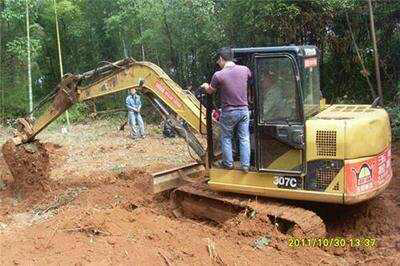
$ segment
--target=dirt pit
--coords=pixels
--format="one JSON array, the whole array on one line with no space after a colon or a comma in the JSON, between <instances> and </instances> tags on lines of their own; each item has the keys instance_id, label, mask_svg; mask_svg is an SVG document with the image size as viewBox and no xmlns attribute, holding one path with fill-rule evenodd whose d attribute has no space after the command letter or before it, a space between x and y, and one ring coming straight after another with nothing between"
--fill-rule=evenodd
<instances>
[{"instance_id":1,"label":"dirt pit","mask_svg":"<svg viewBox=\"0 0 400 266\"><path fill-rule=\"evenodd\" d=\"M33 142L16 146L12 140L8 140L2 147L2 152L6 163L13 177L13 181L11 184L13 191L20 197L24 197L29 193L38 191L44 192L48 191L48 187L50 182L50 163L48 151L43 144L38 141Z\"/></svg>"}]
</instances>

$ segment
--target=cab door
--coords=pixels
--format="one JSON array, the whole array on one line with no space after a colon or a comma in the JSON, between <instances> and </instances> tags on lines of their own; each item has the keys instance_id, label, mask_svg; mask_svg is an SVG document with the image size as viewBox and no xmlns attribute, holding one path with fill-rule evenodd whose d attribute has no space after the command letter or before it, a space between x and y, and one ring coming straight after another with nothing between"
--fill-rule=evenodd
<instances>
[{"instance_id":1,"label":"cab door","mask_svg":"<svg viewBox=\"0 0 400 266\"><path fill-rule=\"evenodd\" d=\"M294 57L289 54L258 54L253 57L255 67L256 107L255 113L256 119L256 164L259 171L279 173L279 176L300 176L306 174L305 146L304 142L305 138L305 121L303 111L301 92L301 87L299 69Z\"/></svg>"}]
</instances>

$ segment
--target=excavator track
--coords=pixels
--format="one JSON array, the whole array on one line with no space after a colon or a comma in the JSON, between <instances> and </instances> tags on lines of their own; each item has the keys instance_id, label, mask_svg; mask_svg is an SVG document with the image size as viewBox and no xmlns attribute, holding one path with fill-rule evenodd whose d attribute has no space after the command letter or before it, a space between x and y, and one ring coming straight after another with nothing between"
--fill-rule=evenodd
<instances>
[{"instance_id":1,"label":"excavator track","mask_svg":"<svg viewBox=\"0 0 400 266\"><path fill-rule=\"evenodd\" d=\"M223 224L241 213L245 213L250 218L257 217L261 217L275 225L281 232L294 236L317 237L322 237L326 235L326 230L324 222L318 215L311 211L306 209L286 204L278 201L270 200L263 198L250 198L249 196L239 195L224 194L212 191L208 187L205 181L184 185L174 190L171 195L171 199L174 212L177 216L182 214L192 218L196 217L209 219L220 224Z\"/></svg>"}]
</instances>

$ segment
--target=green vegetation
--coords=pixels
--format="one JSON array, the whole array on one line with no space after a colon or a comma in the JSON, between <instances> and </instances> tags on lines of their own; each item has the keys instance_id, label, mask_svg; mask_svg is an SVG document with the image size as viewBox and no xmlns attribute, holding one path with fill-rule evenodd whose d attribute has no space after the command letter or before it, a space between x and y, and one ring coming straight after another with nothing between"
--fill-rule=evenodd
<instances>
[{"instance_id":1,"label":"green vegetation","mask_svg":"<svg viewBox=\"0 0 400 266\"><path fill-rule=\"evenodd\" d=\"M321 49L321 85L323 94L329 102L371 103L373 99L365 75L375 84L374 60L370 33L367 1L355 0L277 0L273 1L241 0L57 0L57 5L64 72L79 73L95 68L102 61L115 61L127 56L137 59L151 61L159 65L182 87L195 87L209 79L216 67L212 56L217 47L228 46L240 47L261 46L274 46L288 44L313 44ZM28 109L28 96L25 6L25 0L0 0L1 54L0 78L1 96L1 119L14 118L25 114ZM35 104L52 90L60 78L53 0L30 0L32 75ZM397 105L400 87L398 83L400 79L400 1L372 1L373 5L380 60L380 69L385 103L391 112L394 125L398 124L399 111ZM125 92L117 96L105 97L94 102L97 111L123 107ZM93 108L93 103L75 106L71 111L72 120L79 121ZM355 40L367 70L363 71L348 27L352 27ZM349 17L349 25L345 15Z\"/></svg>"}]
</instances>

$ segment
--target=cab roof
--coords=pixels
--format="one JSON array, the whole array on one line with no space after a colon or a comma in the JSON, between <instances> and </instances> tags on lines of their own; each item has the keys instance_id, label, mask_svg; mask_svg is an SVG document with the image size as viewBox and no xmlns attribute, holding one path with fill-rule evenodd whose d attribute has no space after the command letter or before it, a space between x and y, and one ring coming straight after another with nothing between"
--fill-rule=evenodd
<instances>
[{"instance_id":1,"label":"cab roof","mask_svg":"<svg viewBox=\"0 0 400 266\"><path fill-rule=\"evenodd\" d=\"M287 46L265 47L260 47L238 48L232 48L233 54L234 52L234 57L246 56L257 53L275 53L286 52L290 52L301 55L305 55L305 50L308 49L314 49L318 50L316 46L308 45L301 46L289 45L291 46Z\"/></svg>"}]
</instances>

